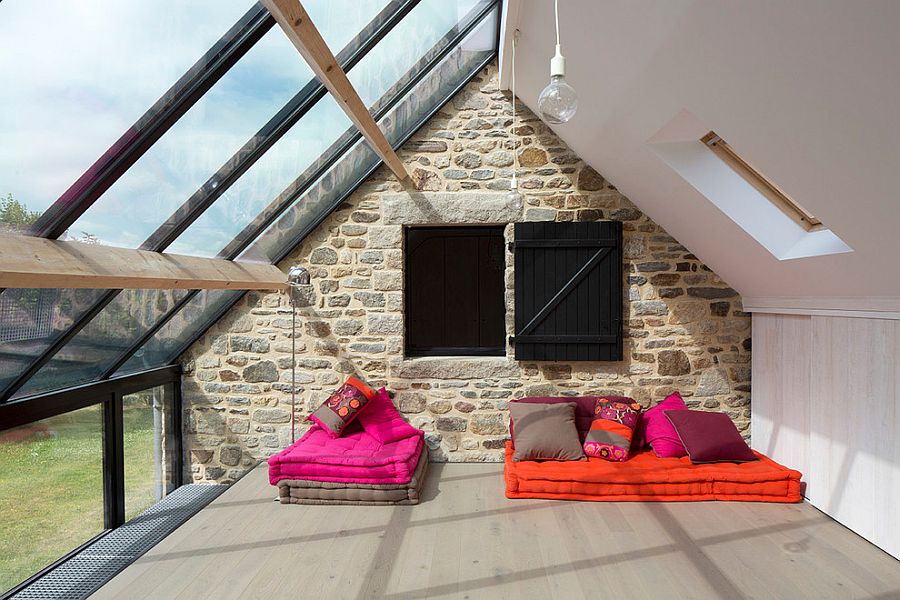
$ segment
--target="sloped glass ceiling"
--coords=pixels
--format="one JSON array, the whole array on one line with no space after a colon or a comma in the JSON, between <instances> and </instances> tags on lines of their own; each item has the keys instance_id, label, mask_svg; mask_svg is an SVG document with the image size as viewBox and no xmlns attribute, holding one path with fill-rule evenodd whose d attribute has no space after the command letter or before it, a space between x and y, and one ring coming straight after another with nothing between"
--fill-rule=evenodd
<instances>
[{"instance_id":1,"label":"sloped glass ceiling","mask_svg":"<svg viewBox=\"0 0 900 600\"><path fill-rule=\"evenodd\" d=\"M0 73L5 91L0 97L0 129L4 137L0 149L0 195L5 199L9 195L32 211L43 212L135 123L249 8L246 0L160 0L149 2L47 0L43 2L8 0L0 3Z\"/></svg>"},{"instance_id":2,"label":"sloped glass ceiling","mask_svg":"<svg viewBox=\"0 0 900 600\"><path fill-rule=\"evenodd\" d=\"M0 54L0 78L19 94L0 95L0 125L14 143L0 145L0 227L25 233L191 255L278 262L377 168L381 163L262 7L237 0L140 3L94 0L78 3L57 0L37 6L23 0L0 2L0 43L17 51ZM0 296L0 402L170 364L244 295L240 292L216 290L8 290ZM397 148L495 56L499 3L495 0L307 0L304 5L392 144ZM256 38L246 35L238 58L97 197L86 201L72 192L102 160L117 159L128 133L154 121L146 119L172 98L181 99L184 78L220 60L223 47L255 27ZM65 31L73 23L87 23L86 34L75 39ZM58 233L37 226L56 218ZM29 26L52 14L50 27Z\"/></svg>"}]
</instances>

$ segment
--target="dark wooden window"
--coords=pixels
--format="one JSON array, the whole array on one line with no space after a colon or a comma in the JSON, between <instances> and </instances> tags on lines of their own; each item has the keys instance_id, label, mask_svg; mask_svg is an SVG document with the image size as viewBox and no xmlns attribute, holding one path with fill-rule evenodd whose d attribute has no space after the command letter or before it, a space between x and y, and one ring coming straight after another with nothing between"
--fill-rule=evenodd
<instances>
[{"instance_id":1,"label":"dark wooden window","mask_svg":"<svg viewBox=\"0 0 900 600\"><path fill-rule=\"evenodd\" d=\"M503 227L407 227L405 241L406 355L505 355L504 250Z\"/></svg>"},{"instance_id":2,"label":"dark wooden window","mask_svg":"<svg viewBox=\"0 0 900 600\"><path fill-rule=\"evenodd\" d=\"M613 361L622 360L623 275L622 270L622 223L614 221L598 222L566 222L516 223L515 228L514 256L515 282L515 359L520 360Z\"/></svg>"}]
</instances>

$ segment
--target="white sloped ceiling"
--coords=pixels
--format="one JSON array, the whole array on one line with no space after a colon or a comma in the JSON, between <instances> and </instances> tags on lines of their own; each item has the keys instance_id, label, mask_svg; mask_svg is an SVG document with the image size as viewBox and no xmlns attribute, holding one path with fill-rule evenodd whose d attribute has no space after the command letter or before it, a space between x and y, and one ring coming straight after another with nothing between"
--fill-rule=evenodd
<instances>
[{"instance_id":1,"label":"white sloped ceiling","mask_svg":"<svg viewBox=\"0 0 900 600\"><path fill-rule=\"evenodd\" d=\"M874 305L900 311L900 2L893 0L753 0L560 0L560 27L569 80L578 93L580 109L573 121L553 128L583 158L746 298L786 298L813 303L828 298L835 307L857 308ZM678 115L690 114L698 129L714 130L745 158L823 222L854 251L780 261L667 163L654 145L678 128ZM533 111L547 78L554 41L552 1L522 0L507 3L510 22L504 24L506 37L511 35L514 21L521 32L516 65L518 95ZM508 70L510 53L502 53L504 73ZM698 133L689 127L683 131L686 140Z\"/></svg>"}]
</instances>

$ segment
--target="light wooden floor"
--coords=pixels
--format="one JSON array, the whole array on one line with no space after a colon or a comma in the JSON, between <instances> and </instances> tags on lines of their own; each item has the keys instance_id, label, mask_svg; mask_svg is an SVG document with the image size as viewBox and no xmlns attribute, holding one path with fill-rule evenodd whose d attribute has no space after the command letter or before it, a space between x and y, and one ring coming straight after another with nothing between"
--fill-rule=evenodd
<instances>
[{"instance_id":1,"label":"light wooden floor","mask_svg":"<svg viewBox=\"0 0 900 600\"><path fill-rule=\"evenodd\" d=\"M208 598L327 599L510 598L614 598L786 598L900 598L900 563L810 506L739 503L591 503L505 499L501 465L449 464L432 466L423 504L411 507L301 506L276 504L264 467L257 468L99 591L94 598Z\"/></svg>"}]
</instances>

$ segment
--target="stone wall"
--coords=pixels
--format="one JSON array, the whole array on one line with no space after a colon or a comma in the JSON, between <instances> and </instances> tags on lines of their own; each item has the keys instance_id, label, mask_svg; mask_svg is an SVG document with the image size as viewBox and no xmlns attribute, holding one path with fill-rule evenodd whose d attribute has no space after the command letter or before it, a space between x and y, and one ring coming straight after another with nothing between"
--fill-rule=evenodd
<instances>
[{"instance_id":1,"label":"stone wall","mask_svg":"<svg viewBox=\"0 0 900 600\"><path fill-rule=\"evenodd\" d=\"M305 265L314 279L297 320L298 436L307 428L304 420L349 373L396 392L395 402L412 424L425 430L433 461L500 461L508 430L508 400L529 395L623 394L649 406L678 389L692 407L727 412L744 434L749 435L750 397L750 321L736 293L577 156L520 103L519 142L512 137L510 94L498 91L496 67L486 69L406 144L400 153L415 183L404 189L383 167L299 246L281 266ZM519 220L591 220L610 219L623 221L626 292L625 361L612 363L516 362L510 358L403 358L403 225L418 223L507 223ZM286 294L249 294L185 354L184 392L194 480L229 481L290 443L291 316ZM520 155L519 182L527 200L523 212L511 212L505 201L516 149ZM507 330L513 334L512 255L507 254Z\"/></svg>"}]
</instances>

